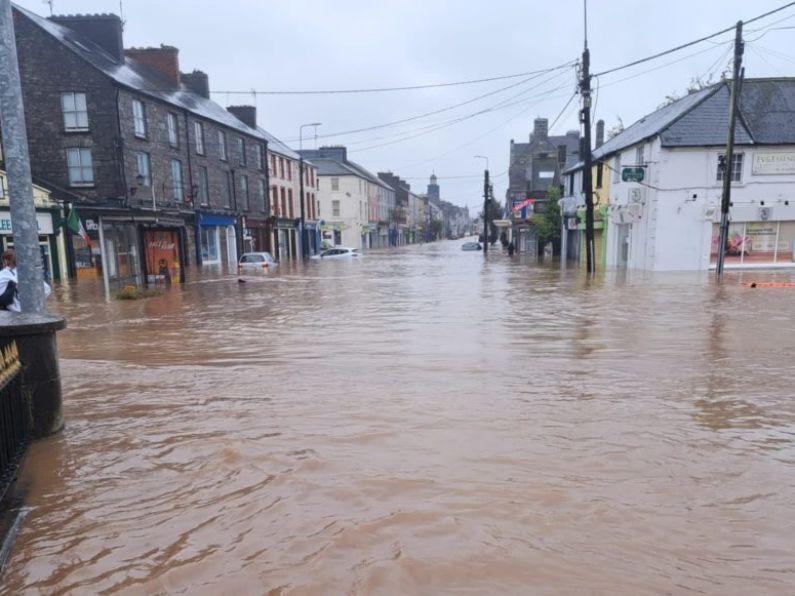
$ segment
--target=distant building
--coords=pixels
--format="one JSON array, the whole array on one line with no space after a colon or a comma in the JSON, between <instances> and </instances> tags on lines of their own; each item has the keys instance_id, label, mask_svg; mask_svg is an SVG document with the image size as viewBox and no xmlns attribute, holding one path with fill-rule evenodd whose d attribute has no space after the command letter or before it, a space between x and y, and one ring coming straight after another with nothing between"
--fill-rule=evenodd
<instances>
[{"instance_id":1,"label":"distant building","mask_svg":"<svg viewBox=\"0 0 795 596\"><path fill-rule=\"evenodd\" d=\"M562 182L561 173L568 165L574 165L579 161L580 145L580 135L578 131L570 131L560 136L548 136L548 119L538 117L534 122L534 127L527 143L516 143L512 138L510 147L509 185L506 195L506 210L511 214L513 238L518 251L536 254L538 249L535 231L530 219L533 213L542 212L545 207L547 192L551 186L560 187Z\"/></svg>"},{"instance_id":2,"label":"distant building","mask_svg":"<svg viewBox=\"0 0 795 596\"><path fill-rule=\"evenodd\" d=\"M390 185L347 157L347 149L342 146L332 146L311 150L304 150L300 153L315 166L318 178L318 197L320 204L320 217L326 222L321 227L323 243L330 245L341 245L357 248L375 248L388 246L388 212L395 204L395 191Z\"/></svg>"}]
</instances>

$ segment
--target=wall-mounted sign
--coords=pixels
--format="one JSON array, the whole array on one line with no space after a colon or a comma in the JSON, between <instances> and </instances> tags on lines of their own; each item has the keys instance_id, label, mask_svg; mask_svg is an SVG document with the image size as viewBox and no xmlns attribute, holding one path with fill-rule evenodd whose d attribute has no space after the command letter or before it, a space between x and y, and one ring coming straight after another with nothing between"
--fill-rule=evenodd
<instances>
[{"instance_id":1,"label":"wall-mounted sign","mask_svg":"<svg viewBox=\"0 0 795 596\"><path fill-rule=\"evenodd\" d=\"M567 218L567 229L570 230L577 230L578 228L578 219L575 217L571 217Z\"/></svg>"},{"instance_id":2,"label":"wall-mounted sign","mask_svg":"<svg viewBox=\"0 0 795 596\"><path fill-rule=\"evenodd\" d=\"M641 167L623 167L622 170L622 182L643 182L645 175L645 168Z\"/></svg>"},{"instance_id":3,"label":"wall-mounted sign","mask_svg":"<svg viewBox=\"0 0 795 596\"><path fill-rule=\"evenodd\" d=\"M752 164L752 173L755 175L772 175L795 174L795 152L774 152L760 153L758 152L754 154Z\"/></svg>"},{"instance_id":4,"label":"wall-mounted sign","mask_svg":"<svg viewBox=\"0 0 795 596\"><path fill-rule=\"evenodd\" d=\"M52 215L49 213L37 213L36 215L38 227L38 233L42 235L50 235L54 233L52 219ZM13 232L11 219L9 211L0 211L0 234L5 235L11 235Z\"/></svg>"}]
</instances>

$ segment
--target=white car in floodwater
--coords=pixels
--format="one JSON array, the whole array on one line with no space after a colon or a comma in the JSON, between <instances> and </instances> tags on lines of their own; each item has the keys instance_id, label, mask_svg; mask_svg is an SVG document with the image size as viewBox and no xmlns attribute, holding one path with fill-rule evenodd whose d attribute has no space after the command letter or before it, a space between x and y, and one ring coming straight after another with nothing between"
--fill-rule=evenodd
<instances>
[{"instance_id":1,"label":"white car in floodwater","mask_svg":"<svg viewBox=\"0 0 795 596\"><path fill-rule=\"evenodd\" d=\"M348 259L357 258L362 256L359 250L360 249L336 246L325 250L318 254L311 257L312 259L325 260Z\"/></svg>"},{"instance_id":2,"label":"white car in floodwater","mask_svg":"<svg viewBox=\"0 0 795 596\"><path fill-rule=\"evenodd\" d=\"M238 273L247 273L266 272L270 269L277 267L278 263L269 252L252 252L244 253L241 257L238 266Z\"/></svg>"}]
</instances>

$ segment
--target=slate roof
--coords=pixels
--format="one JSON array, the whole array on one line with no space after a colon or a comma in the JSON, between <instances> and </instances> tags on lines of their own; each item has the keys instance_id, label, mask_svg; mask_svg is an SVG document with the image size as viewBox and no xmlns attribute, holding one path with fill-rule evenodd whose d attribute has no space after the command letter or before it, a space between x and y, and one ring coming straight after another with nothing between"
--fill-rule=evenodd
<instances>
[{"instance_id":1,"label":"slate roof","mask_svg":"<svg viewBox=\"0 0 795 596\"><path fill-rule=\"evenodd\" d=\"M268 139L257 130L246 125L220 105L191 91L182 84L176 85L152 69L126 56L123 64L118 63L102 48L83 36L65 27L18 6L14 5L13 8L88 63L121 85L187 110L197 115L237 130L251 136L266 140Z\"/></svg>"},{"instance_id":2,"label":"slate roof","mask_svg":"<svg viewBox=\"0 0 795 596\"><path fill-rule=\"evenodd\" d=\"M283 156L297 161L300 160L300 155L279 139L261 127L257 127L257 131L268 140L268 150ZM305 163L311 163L306 160ZM310 162L314 164L314 160Z\"/></svg>"},{"instance_id":3,"label":"slate roof","mask_svg":"<svg viewBox=\"0 0 795 596\"><path fill-rule=\"evenodd\" d=\"M318 176L348 176L353 175L360 176L360 174L353 169L348 167L344 164L336 160L328 158L319 158L313 157L311 161L316 168L316 172Z\"/></svg>"},{"instance_id":4,"label":"slate roof","mask_svg":"<svg viewBox=\"0 0 795 596\"><path fill-rule=\"evenodd\" d=\"M599 159L658 135L664 147L696 147L725 145L727 136L730 87L728 82L722 82L687 96L644 117L594 151L593 158ZM795 78L778 78L774 79L745 79L742 84L734 142L741 145L764 144L795 144Z\"/></svg>"}]
</instances>

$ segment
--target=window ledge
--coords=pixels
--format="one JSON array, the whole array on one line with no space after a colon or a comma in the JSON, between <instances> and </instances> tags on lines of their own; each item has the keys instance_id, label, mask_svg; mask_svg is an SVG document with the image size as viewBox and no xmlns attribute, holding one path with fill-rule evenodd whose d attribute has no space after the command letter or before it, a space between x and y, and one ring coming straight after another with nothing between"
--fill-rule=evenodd
<instances>
[{"instance_id":1,"label":"window ledge","mask_svg":"<svg viewBox=\"0 0 795 596\"><path fill-rule=\"evenodd\" d=\"M89 182L91 183L70 183L69 187L74 188L92 188L96 187L94 182Z\"/></svg>"},{"instance_id":2,"label":"window ledge","mask_svg":"<svg viewBox=\"0 0 795 596\"><path fill-rule=\"evenodd\" d=\"M81 134L90 133L90 128L76 128L66 129L67 128L63 129L64 134Z\"/></svg>"}]
</instances>

